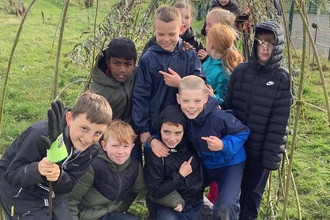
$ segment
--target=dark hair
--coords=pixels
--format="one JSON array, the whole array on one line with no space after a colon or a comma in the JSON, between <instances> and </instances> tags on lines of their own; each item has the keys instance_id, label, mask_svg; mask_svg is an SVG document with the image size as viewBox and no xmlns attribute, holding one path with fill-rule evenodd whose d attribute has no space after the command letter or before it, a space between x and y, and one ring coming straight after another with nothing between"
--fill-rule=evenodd
<instances>
[{"instance_id":1,"label":"dark hair","mask_svg":"<svg viewBox=\"0 0 330 220\"><path fill-rule=\"evenodd\" d=\"M108 47L106 50L106 55L107 59L110 59L112 57L117 58L121 58L127 60L134 60L135 64L136 63L137 57L137 51L135 45L135 43L129 39L125 37L115 37L117 38L113 38L108 45Z\"/></svg>"}]
</instances>

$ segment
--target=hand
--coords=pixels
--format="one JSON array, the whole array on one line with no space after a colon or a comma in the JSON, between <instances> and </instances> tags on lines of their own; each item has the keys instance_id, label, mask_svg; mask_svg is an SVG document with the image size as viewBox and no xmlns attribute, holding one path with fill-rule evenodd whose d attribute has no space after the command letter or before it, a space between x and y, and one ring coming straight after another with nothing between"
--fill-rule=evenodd
<instances>
[{"instance_id":1,"label":"hand","mask_svg":"<svg viewBox=\"0 0 330 220\"><path fill-rule=\"evenodd\" d=\"M200 60L203 60L208 54L204 49L200 49L197 54Z\"/></svg>"},{"instance_id":2,"label":"hand","mask_svg":"<svg viewBox=\"0 0 330 220\"><path fill-rule=\"evenodd\" d=\"M213 97L214 96L214 92L211 86L212 85L206 85L206 90L209 96Z\"/></svg>"},{"instance_id":3,"label":"hand","mask_svg":"<svg viewBox=\"0 0 330 220\"><path fill-rule=\"evenodd\" d=\"M189 160L182 163L179 170L179 173L184 177L188 176L191 172L192 174L191 160L192 162L193 156L191 156Z\"/></svg>"},{"instance_id":4,"label":"hand","mask_svg":"<svg viewBox=\"0 0 330 220\"><path fill-rule=\"evenodd\" d=\"M181 78L175 71L170 68L168 68L169 73L163 71L159 71L159 73L163 75L165 84L171 87L175 87L178 88L181 80Z\"/></svg>"},{"instance_id":5,"label":"hand","mask_svg":"<svg viewBox=\"0 0 330 220\"><path fill-rule=\"evenodd\" d=\"M47 150L47 154L48 160L54 163L59 162L66 158L68 155L66 147L64 143L62 133L64 117L64 107L62 102L58 100L56 102L52 102L51 105L51 109L48 110L48 136L41 136L41 140L45 143Z\"/></svg>"},{"instance_id":6,"label":"hand","mask_svg":"<svg viewBox=\"0 0 330 220\"><path fill-rule=\"evenodd\" d=\"M192 49L192 50L196 50L197 49L192 46L192 45L185 41L183 41L182 51L183 49L184 51Z\"/></svg>"},{"instance_id":7,"label":"hand","mask_svg":"<svg viewBox=\"0 0 330 220\"><path fill-rule=\"evenodd\" d=\"M169 150L162 142L155 138L150 142L150 146L153 153L158 157L167 157L169 154Z\"/></svg>"},{"instance_id":8,"label":"hand","mask_svg":"<svg viewBox=\"0 0 330 220\"><path fill-rule=\"evenodd\" d=\"M141 133L140 136L140 140L142 144L146 143L147 139L151 136L149 132L144 132L146 133Z\"/></svg>"},{"instance_id":9,"label":"hand","mask_svg":"<svg viewBox=\"0 0 330 220\"><path fill-rule=\"evenodd\" d=\"M56 164L49 161L47 157L44 157L38 164L38 170L41 175L46 177L48 181L52 181L53 182L57 181L60 175L61 171L60 172L60 167Z\"/></svg>"},{"instance_id":10,"label":"hand","mask_svg":"<svg viewBox=\"0 0 330 220\"><path fill-rule=\"evenodd\" d=\"M208 148L212 151L219 151L223 149L223 143L218 137L214 136L210 136L208 137L201 137L201 139L207 141Z\"/></svg>"},{"instance_id":11,"label":"hand","mask_svg":"<svg viewBox=\"0 0 330 220\"><path fill-rule=\"evenodd\" d=\"M178 206L173 209L176 211L181 212L183 208L182 205L183 204L179 204Z\"/></svg>"}]
</instances>

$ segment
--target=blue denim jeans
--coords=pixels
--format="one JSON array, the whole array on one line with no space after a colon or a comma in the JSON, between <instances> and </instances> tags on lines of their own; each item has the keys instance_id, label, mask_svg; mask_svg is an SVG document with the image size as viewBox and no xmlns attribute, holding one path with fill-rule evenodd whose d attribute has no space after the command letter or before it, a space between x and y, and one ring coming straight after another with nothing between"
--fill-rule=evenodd
<instances>
[{"instance_id":1,"label":"blue denim jeans","mask_svg":"<svg viewBox=\"0 0 330 220\"><path fill-rule=\"evenodd\" d=\"M211 169L203 168L204 174L204 187L207 187L213 180L217 182L219 194L217 199L213 207L213 215L215 220L237 220L239 216L240 210L239 198L240 198L241 183L245 164L245 162L237 164L215 169Z\"/></svg>"},{"instance_id":2,"label":"blue denim jeans","mask_svg":"<svg viewBox=\"0 0 330 220\"><path fill-rule=\"evenodd\" d=\"M105 220L139 220L139 219L133 216L122 213L122 212L115 211L110 213L109 213L102 219Z\"/></svg>"},{"instance_id":3,"label":"blue denim jeans","mask_svg":"<svg viewBox=\"0 0 330 220\"><path fill-rule=\"evenodd\" d=\"M178 212L174 210L175 209L169 207L161 206L158 207L157 220L200 220L201 216L202 206L203 202L201 201L196 204L192 205L187 205L183 208L182 212Z\"/></svg>"}]
</instances>

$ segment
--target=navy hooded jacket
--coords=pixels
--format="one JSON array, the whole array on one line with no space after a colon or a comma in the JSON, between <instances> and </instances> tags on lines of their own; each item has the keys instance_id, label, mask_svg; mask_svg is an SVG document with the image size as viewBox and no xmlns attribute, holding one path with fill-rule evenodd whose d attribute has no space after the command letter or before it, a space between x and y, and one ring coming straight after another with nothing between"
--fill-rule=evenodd
<instances>
[{"instance_id":1,"label":"navy hooded jacket","mask_svg":"<svg viewBox=\"0 0 330 220\"><path fill-rule=\"evenodd\" d=\"M177 88L167 86L164 81L164 77L158 72L161 70L167 72L169 67L176 72L181 78L187 75L196 75L204 77L204 71L203 73L201 62L198 57L196 51L192 50L182 51L182 41L180 38L179 41L173 52L166 51L157 44L150 47L146 53L140 59L138 68L132 93L132 117L135 128L138 133L150 132L154 134L157 133L157 122L159 114L166 106L173 105L178 105L176 99Z\"/></svg>"},{"instance_id":2,"label":"navy hooded jacket","mask_svg":"<svg viewBox=\"0 0 330 220\"><path fill-rule=\"evenodd\" d=\"M231 111L225 111L218 108L218 102L214 97L209 97L205 108L197 118L188 121L187 126L187 137L193 144L193 146L200 158L202 158L204 165L207 169L215 169L231 165L234 165L245 161L246 157L244 146L244 142L247 140L249 133L249 129L236 118L234 116ZM207 142L200 138L209 136L217 136L223 143L223 149L219 151L211 151L208 147Z\"/></svg>"}]
</instances>

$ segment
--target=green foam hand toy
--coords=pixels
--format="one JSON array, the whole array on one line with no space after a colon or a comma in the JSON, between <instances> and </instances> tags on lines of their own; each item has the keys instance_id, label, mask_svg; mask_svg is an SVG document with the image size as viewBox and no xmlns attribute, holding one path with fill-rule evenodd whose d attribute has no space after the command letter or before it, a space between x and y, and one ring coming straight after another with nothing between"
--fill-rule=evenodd
<instances>
[{"instance_id":1,"label":"green foam hand toy","mask_svg":"<svg viewBox=\"0 0 330 220\"><path fill-rule=\"evenodd\" d=\"M56 102L51 102L51 107L48 111L48 135L46 136L42 135L41 138L44 143L45 143L47 150L47 157L50 162L56 163L60 162L66 158L68 157L68 153L67 148L64 142L62 130L63 130L64 123L64 107L62 102L57 100Z\"/></svg>"},{"instance_id":2,"label":"green foam hand toy","mask_svg":"<svg viewBox=\"0 0 330 220\"><path fill-rule=\"evenodd\" d=\"M68 152L63 140L63 133L61 133L57 138L51 145L49 149L47 149L47 157L50 162L56 163L61 161L68 157Z\"/></svg>"}]
</instances>

